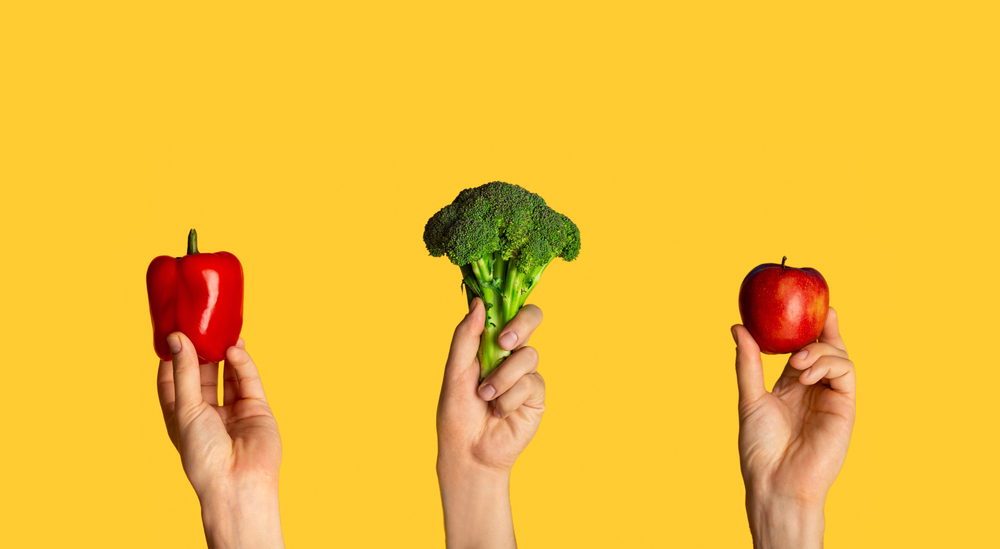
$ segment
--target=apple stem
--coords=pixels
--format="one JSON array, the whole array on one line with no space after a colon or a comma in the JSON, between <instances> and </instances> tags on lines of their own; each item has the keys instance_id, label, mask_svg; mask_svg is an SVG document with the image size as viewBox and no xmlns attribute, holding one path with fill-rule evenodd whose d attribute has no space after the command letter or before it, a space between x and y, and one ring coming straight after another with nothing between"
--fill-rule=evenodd
<instances>
[{"instance_id":1,"label":"apple stem","mask_svg":"<svg viewBox=\"0 0 1000 549\"><path fill-rule=\"evenodd\" d=\"M785 257L784 255L782 259L782 263L781 265L783 270L785 267L785 263L787 259L786 255Z\"/></svg>"}]
</instances>

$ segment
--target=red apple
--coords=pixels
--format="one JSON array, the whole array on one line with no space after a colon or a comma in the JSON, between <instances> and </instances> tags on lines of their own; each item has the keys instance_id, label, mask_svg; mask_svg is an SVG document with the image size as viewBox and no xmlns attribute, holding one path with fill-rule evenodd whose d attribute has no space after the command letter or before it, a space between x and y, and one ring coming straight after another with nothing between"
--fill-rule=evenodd
<instances>
[{"instance_id":1,"label":"red apple","mask_svg":"<svg viewBox=\"0 0 1000 549\"><path fill-rule=\"evenodd\" d=\"M781 265L771 263L759 265L745 277L739 292L739 308L743 324L754 338L764 354L783 354L793 352L816 340L822 331L827 315L829 303L829 290L826 281L819 272L811 268L794 268L784 265L787 257L783 257Z\"/></svg>"}]
</instances>

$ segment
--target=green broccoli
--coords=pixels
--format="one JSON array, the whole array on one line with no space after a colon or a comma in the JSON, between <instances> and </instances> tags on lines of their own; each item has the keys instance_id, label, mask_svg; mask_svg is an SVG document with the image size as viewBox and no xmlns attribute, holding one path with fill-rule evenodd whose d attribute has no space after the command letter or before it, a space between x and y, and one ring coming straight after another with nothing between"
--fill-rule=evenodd
<instances>
[{"instance_id":1,"label":"green broccoli","mask_svg":"<svg viewBox=\"0 0 1000 549\"><path fill-rule=\"evenodd\" d=\"M483 299L487 315L478 355L481 367L481 380L488 375L511 353L499 348L498 335L524 304L548 264L558 256L569 262L578 256L581 244L579 229L569 218L552 210L541 197L515 185L497 181L462 191L454 201L429 219L425 227L424 241L430 254L436 258L446 254L453 263L460 266L469 304L477 296Z\"/></svg>"}]
</instances>

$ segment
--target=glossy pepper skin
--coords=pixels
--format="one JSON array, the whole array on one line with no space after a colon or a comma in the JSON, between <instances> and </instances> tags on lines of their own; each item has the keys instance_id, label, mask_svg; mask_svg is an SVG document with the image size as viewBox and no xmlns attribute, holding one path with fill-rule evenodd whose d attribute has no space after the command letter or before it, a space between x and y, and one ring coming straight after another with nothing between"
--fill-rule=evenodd
<instances>
[{"instance_id":1,"label":"glossy pepper skin","mask_svg":"<svg viewBox=\"0 0 1000 549\"><path fill-rule=\"evenodd\" d=\"M202 363L220 362L224 359L227 348L236 344L242 327L244 286L242 266L236 256L228 252L202 253L197 252L197 235L193 228L189 234L188 255L178 258L167 256L156 257L149 265L146 277L150 311L153 327L155 352L163 360L172 360L166 340L167 335L176 331L184 333L192 342Z\"/></svg>"}]
</instances>

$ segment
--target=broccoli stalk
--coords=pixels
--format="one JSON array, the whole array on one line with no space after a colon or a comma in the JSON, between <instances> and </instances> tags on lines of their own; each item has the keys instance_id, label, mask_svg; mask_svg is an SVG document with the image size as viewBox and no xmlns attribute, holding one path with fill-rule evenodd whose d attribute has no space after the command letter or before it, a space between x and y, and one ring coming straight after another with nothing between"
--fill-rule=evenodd
<instances>
[{"instance_id":1,"label":"broccoli stalk","mask_svg":"<svg viewBox=\"0 0 1000 549\"><path fill-rule=\"evenodd\" d=\"M498 338L505 325L513 318L524 304L548 264L557 257L570 261L576 258L580 249L580 232L572 221L548 207L542 198L518 186L500 182L493 182L479 187L462 191L455 200L432 217L425 226L424 239L431 256L447 255L453 263L460 266L468 301L477 296L482 299L486 308L486 320L478 355L483 380L511 353L500 348Z\"/></svg>"},{"instance_id":2,"label":"broccoli stalk","mask_svg":"<svg viewBox=\"0 0 1000 549\"><path fill-rule=\"evenodd\" d=\"M481 380L485 377L503 361L511 352L499 347L498 338L504 327L516 314L524 304L531 291L536 285L545 265L535 268L529 274L518 271L516 259L504 260L499 254L488 254L481 259L471 264L461 266L469 304L476 295L483 300L486 310L485 328L481 340L478 356L481 366Z\"/></svg>"}]
</instances>

